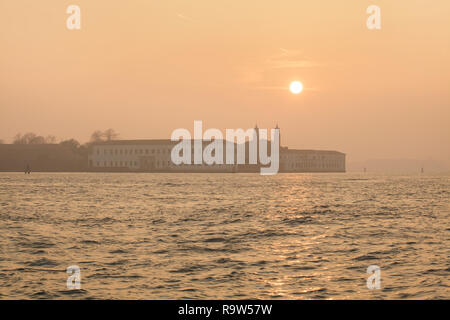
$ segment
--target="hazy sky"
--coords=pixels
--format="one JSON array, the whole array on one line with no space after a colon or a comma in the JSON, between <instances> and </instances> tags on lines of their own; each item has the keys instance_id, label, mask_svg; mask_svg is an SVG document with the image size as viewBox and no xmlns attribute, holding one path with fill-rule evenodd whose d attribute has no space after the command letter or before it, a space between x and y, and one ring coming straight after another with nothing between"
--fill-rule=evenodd
<instances>
[{"instance_id":1,"label":"hazy sky","mask_svg":"<svg viewBox=\"0 0 450 320\"><path fill-rule=\"evenodd\" d=\"M125 1L109 0L0 0L0 139L10 142L15 133L31 131L43 135L53 134L62 139L73 137L85 142L94 130L113 128L124 138L168 138L174 129L182 127L192 130L194 120L203 120L205 128L250 128L257 124L268 129L278 123L281 128L282 144L293 148L332 149L347 153L350 161L371 158L431 158L450 162L450 0L370 0L325 1L275 0L166 0L162 1L136 0ZM70 31L66 27L66 9L71 3L81 7L81 30ZM382 30L368 31L366 8L372 4L380 5ZM301 80L306 88L300 95L293 95L287 89L292 80Z\"/></svg>"}]
</instances>

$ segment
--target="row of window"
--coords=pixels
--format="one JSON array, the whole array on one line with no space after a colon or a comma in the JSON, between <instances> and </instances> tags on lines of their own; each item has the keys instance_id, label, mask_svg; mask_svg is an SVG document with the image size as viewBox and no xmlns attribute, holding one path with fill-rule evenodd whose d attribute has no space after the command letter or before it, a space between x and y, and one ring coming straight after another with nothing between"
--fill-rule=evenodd
<instances>
[{"instance_id":1,"label":"row of window","mask_svg":"<svg viewBox=\"0 0 450 320\"><path fill-rule=\"evenodd\" d=\"M112 155L119 155L126 154L124 155L131 154L158 154L162 153L163 154L170 154L171 150L172 149L161 148L159 149L104 149L103 152L106 156L107 154ZM101 151L100 148L97 148L97 155L101 155Z\"/></svg>"},{"instance_id":2,"label":"row of window","mask_svg":"<svg viewBox=\"0 0 450 320\"><path fill-rule=\"evenodd\" d=\"M96 164L97 167L134 167L138 169L139 165L137 161L97 161ZM167 163L167 166L171 166L171 162L170 161L164 162L166 161L156 161L154 164L156 168L160 168L164 167L164 164ZM151 169L152 165L152 163L145 161L144 161L141 168L144 169ZM204 163L204 164L199 165L195 164L182 164L178 165L179 167L194 166L204 166L208 165ZM216 164L213 166L218 167L228 167L231 165L225 164Z\"/></svg>"},{"instance_id":3,"label":"row of window","mask_svg":"<svg viewBox=\"0 0 450 320\"><path fill-rule=\"evenodd\" d=\"M99 161L96 162L98 168L99 167L138 167L138 162L136 161L113 161L104 161L103 163Z\"/></svg>"},{"instance_id":4,"label":"row of window","mask_svg":"<svg viewBox=\"0 0 450 320\"><path fill-rule=\"evenodd\" d=\"M288 163L285 167L289 169L314 168L337 168L341 165L337 162L320 163L307 161L308 162L304 162ZM106 161L102 162L98 161L96 163L97 167L134 167L138 169L139 165L137 161ZM165 161L155 161L155 167L158 168L164 167ZM144 168L151 168L151 163L145 161ZM167 166L171 165L171 161L167 161ZM215 166L227 166L226 164L220 165ZM191 165L180 165L183 166L193 166Z\"/></svg>"},{"instance_id":5,"label":"row of window","mask_svg":"<svg viewBox=\"0 0 450 320\"><path fill-rule=\"evenodd\" d=\"M301 156L297 155L281 155L280 158L281 159L293 161L291 160L322 160L322 161L326 160L326 157L324 156L314 156L310 157L305 155ZM330 159L329 157L328 159Z\"/></svg>"},{"instance_id":6,"label":"row of window","mask_svg":"<svg viewBox=\"0 0 450 320\"><path fill-rule=\"evenodd\" d=\"M286 167L289 169L308 168L338 168L342 166L342 163L337 161L328 162L322 163L324 162L317 162L307 161L305 162L286 163Z\"/></svg>"},{"instance_id":7,"label":"row of window","mask_svg":"<svg viewBox=\"0 0 450 320\"><path fill-rule=\"evenodd\" d=\"M106 161L102 162L98 161L96 163L97 167L139 167L139 163L136 161ZM156 167L163 167L165 162L163 161L156 161L155 164ZM170 166L170 161L167 161L167 166ZM147 166L151 165L147 162L145 162L145 165Z\"/></svg>"}]
</instances>

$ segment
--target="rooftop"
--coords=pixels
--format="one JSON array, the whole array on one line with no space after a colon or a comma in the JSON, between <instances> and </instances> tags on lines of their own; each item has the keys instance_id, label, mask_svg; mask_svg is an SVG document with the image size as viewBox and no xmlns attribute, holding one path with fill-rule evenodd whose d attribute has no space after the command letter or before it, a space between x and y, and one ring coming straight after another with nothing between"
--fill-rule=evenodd
<instances>
[{"instance_id":1,"label":"rooftop","mask_svg":"<svg viewBox=\"0 0 450 320\"><path fill-rule=\"evenodd\" d=\"M118 140L102 141L93 143L93 146L104 145L164 145L177 144L181 141L173 141L169 139L136 139L134 140ZM280 153L291 153L295 154L308 153L334 154L346 155L344 153L332 150L322 150L300 149L288 149L290 148L280 146ZM209 144L210 141L203 140L203 144ZM227 140L223 140L224 142Z\"/></svg>"}]
</instances>

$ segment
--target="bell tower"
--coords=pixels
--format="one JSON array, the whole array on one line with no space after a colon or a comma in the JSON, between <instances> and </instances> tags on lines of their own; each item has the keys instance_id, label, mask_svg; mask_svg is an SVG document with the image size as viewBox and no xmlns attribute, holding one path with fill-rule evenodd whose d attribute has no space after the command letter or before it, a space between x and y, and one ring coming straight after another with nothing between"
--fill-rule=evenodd
<instances>
[{"instance_id":1,"label":"bell tower","mask_svg":"<svg viewBox=\"0 0 450 320\"><path fill-rule=\"evenodd\" d=\"M257 125L258 124L255 124L255 128L254 129L256 133L256 153L257 151L256 156L256 163L259 164L259 142L260 144L259 139L259 129Z\"/></svg>"},{"instance_id":2,"label":"bell tower","mask_svg":"<svg viewBox=\"0 0 450 320\"><path fill-rule=\"evenodd\" d=\"M281 150L281 131L278 125L278 124L277 122L275 129L278 129L279 131L279 139L278 137L279 141L279 146Z\"/></svg>"}]
</instances>

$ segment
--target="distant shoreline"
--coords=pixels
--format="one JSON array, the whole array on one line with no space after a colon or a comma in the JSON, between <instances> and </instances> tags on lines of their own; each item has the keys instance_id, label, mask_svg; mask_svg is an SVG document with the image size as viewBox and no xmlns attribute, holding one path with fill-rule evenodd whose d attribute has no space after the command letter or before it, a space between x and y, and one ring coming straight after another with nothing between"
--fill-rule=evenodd
<instances>
[{"instance_id":1,"label":"distant shoreline","mask_svg":"<svg viewBox=\"0 0 450 320\"><path fill-rule=\"evenodd\" d=\"M130 170L124 171L69 171L65 170L61 171L46 171L40 170L38 171L31 171L31 174L36 173L161 173L182 174L180 173L187 174L193 173L210 174L212 173L217 174L238 174L243 173L250 174L248 173L255 174L259 174L259 172L253 171L238 171L234 172L228 171L206 171L202 170L182 171L128 171ZM343 174L349 172L340 172L332 171L328 172L320 171L308 171L303 172L293 171L281 171L278 173L300 173L298 174L310 173L325 174L336 173ZM4 170L0 170L0 173L18 173L25 174L24 171L20 171L14 170L10 171Z\"/></svg>"}]
</instances>

